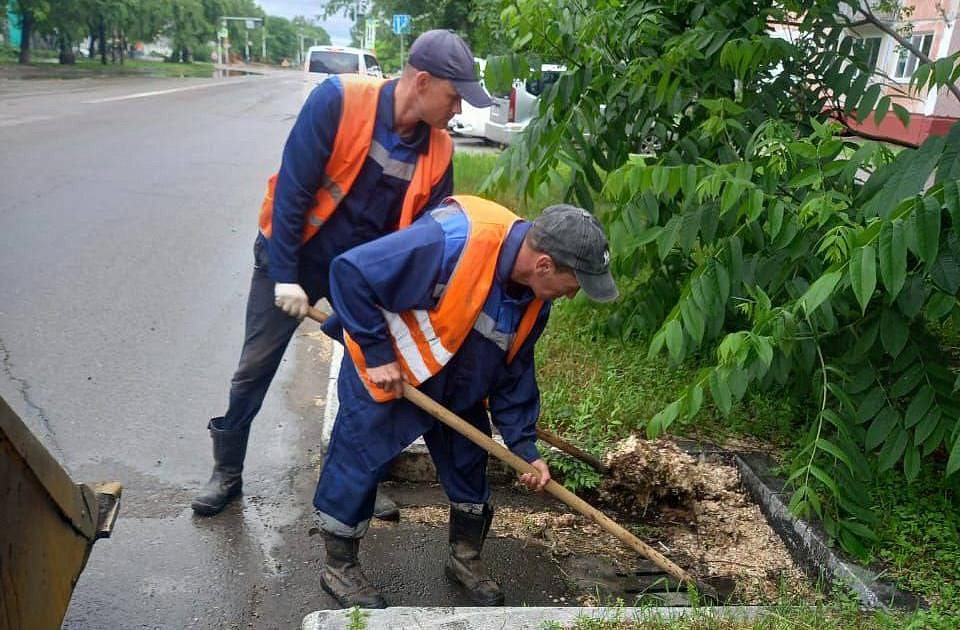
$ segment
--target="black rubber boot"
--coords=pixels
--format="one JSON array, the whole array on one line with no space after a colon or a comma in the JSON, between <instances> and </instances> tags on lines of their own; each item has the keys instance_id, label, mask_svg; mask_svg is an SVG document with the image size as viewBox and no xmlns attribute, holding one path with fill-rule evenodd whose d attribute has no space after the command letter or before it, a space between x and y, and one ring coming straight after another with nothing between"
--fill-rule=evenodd
<instances>
[{"instance_id":1,"label":"black rubber boot","mask_svg":"<svg viewBox=\"0 0 960 630\"><path fill-rule=\"evenodd\" d=\"M378 487L375 502L373 516L378 519L389 521L399 521L400 517L400 512L398 506L395 501L388 496L382 487Z\"/></svg>"},{"instance_id":2,"label":"black rubber boot","mask_svg":"<svg viewBox=\"0 0 960 630\"><path fill-rule=\"evenodd\" d=\"M482 548L492 523L494 509L488 504L483 507L482 514L477 514L451 506L449 536L450 556L445 566L445 574L451 579L461 585L476 604L483 606L502 606L506 598L498 584L489 577L481 557Z\"/></svg>"},{"instance_id":3,"label":"black rubber boot","mask_svg":"<svg viewBox=\"0 0 960 630\"><path fill-rule=\"evenodd\" d=\"M371 584L361 570L358 558L360 538L345 538L323 531L323 536L326 554L324 566L320 574L320 581L324 590L336 599L343 608L386 608L387 605L377 589Z\"/></svg>"},{"instance_id":4,"label":"black rubber boot","mask_svg":"<svg viewBox=\"0 0 960 630\"><path fill-rule=\"evenodd\" d=\"M210 479L192 503L192 508L196 514L206 516L214 515L223 510L230 500L240 495L242 491L242 473L249 432L249 427L233 431L229 431L218 428L217 424L222 421L223 417L211 419L208 425L213 444L214 467Z\"/></svg>"}]
</instances>

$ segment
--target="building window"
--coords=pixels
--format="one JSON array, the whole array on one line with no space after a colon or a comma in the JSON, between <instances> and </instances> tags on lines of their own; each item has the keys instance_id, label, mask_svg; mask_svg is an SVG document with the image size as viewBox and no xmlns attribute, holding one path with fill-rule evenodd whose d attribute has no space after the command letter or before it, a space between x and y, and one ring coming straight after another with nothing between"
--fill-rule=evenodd
<instances>
[{"instance_id":1,"label":"building window","mask_svg":"<svg viewBox=\"0 0 960 630\"><path fill-rule=\"evenodd\" d=\"M881 36L862 37L858 43L858 56L865 61L868 69L872 70L876 68L879 58L880 51L883 39Z\"/></svg>"},{"instance_id":2,"label":"building window","mask_svg":"<svg viewBox=\"0 0 960 630\"><path fill-rule=\"evenodd\" d=\"M900 79L909 79L913 74L918 64L918 57L911 53L906 48L900 48L895 74L895 78ZM933 38L933 33L921 33L919 34L914 34L910 39L911 44L922 51L924 55L929 56Z\"/></svg>"}]
</instances>

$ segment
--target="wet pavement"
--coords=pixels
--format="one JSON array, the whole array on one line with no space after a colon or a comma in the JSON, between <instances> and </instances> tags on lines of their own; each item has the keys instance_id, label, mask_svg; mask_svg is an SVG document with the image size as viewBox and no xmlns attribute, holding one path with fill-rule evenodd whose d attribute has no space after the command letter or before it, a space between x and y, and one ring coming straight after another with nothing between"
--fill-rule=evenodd
<instances>
[{"instance_id":1,"label":"wet pavement","mask_svg":"<svg viewBox=\"0 0 960 630\"><path fill-rule=\"evenodd\" d=\"M294 72L275 75L215 80L82 79L74 81L0 81L0 287L0 393L77 481L118 480L125 486L120 513L112 538L98 542L78 583L64 625L68 628L297 628L303 615L335 604L317 585L316 574L322 553L310 507L318 466L329 348L309 321L303 324L253 427L243 500L213 519L194 518L188 503L210 470L210 443L205 428L207 419L224 411L229 379L239 354L257 213L267 176L277 169L282 146L300 106L301 82ZM453 605L467 603L443 578L439 566L445 547L445 529L401 522L398 527L373 530L361 554L392 603L415 605ZM569 592L544 549L507 539L490 541L489 562L508 588L509 603L551 603ZM407 504L444 504L437 487L422 487L400 492Z\"/></svg>"}]
</instances>

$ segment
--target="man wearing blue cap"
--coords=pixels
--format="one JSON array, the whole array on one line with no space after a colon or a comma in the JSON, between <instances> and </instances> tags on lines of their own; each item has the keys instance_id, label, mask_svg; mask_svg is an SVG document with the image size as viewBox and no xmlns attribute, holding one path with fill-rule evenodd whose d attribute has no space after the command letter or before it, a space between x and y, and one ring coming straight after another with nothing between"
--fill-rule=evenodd
<instances>
[{"instance_id":1,"label":"man wearing blue cap","mask_svg":"<svg viewBox=\"0 0 960 630\"><path fill-rule=\"evenodd\" d=\"M315 88L304 105L286 141L280 169L270 180L260 214L260 232L254 245L254 270L248 298L243 350L231 383L227 413L208 422L214 461L212 477L191 504L196 514L208 516L218 513L243 490L241 477L251 423L259 410L287 346L309 306L329 294L328 277L330 261L344 251L409 225L424 209L434 207L452 193L452 142L446 132L447 122L460 111L461 97L476 107L490 106L491 100L478 83L472 52L464 41L451 31L437 30L422 34L411 47L409 61L400 80L384 81L348 75L332 76ZM380 497L375 513L384 518L398 517L395 504Z\"/></svg>"}]
</instances>

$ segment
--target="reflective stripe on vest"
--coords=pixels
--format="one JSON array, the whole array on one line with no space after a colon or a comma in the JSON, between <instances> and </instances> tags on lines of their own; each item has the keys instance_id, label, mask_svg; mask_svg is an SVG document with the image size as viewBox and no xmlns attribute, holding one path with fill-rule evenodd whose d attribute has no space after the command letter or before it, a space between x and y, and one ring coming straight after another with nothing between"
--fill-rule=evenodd
<instances>
[{"instance_id":1,"label":"reflective stripe on vest","mask_svg":"<svg viewBox=\"0 0 960 630\"><path fill-rule=\"evenodd\" d=\"M385 174L410 181L403 201L397 229L406 228L425 207L432 189L444 176L451 160L453 143L446 131L431 128L428 150L419 156L415 165L391 159L387 150L373 139L379 96L384 80L357 75L339 75L343 89L343 100L338 128L319 188L315 195L315 204L306 215L301 243L305 243L314 236L349 192L368 156L380 165ZM277 178L275 174L269 178L267 191L262 203L259 218L260 231L268 238L272 235L272 216Z\"/></svg>"},{"instance_id":2,"label":"reflective stripe on vest","mask_svg":"<svg viewBox=\"0 0 960 630\"><path fill-rule=\"evenodd\" d=\"M481 198L469 196L456 196L449 198L459 205L467 219L467 237L450 277L436 306L429 310L418 309L397 313L381 310L387 325L397 359L408 382L417 386L438 373L459 349L471 330L476 330L507 353L506 362L510 363L532 330L543 303L535 298L529 304L515 333L507 334L496 331L492 320L482 309L493 285L500 251L511 227L519 218L504 207ZM373 399L381 403L393 399L393 395L375 386L369 381L364 356L358 344L344 331L345 343L362 381ZM433 211L433 217L442 225L455 214L448 205Z\"/></svg>"}]
</instances>

